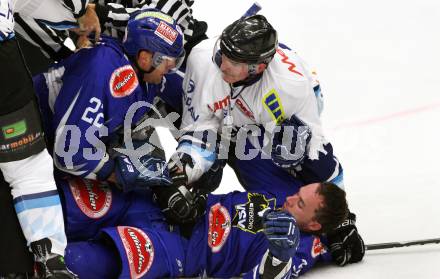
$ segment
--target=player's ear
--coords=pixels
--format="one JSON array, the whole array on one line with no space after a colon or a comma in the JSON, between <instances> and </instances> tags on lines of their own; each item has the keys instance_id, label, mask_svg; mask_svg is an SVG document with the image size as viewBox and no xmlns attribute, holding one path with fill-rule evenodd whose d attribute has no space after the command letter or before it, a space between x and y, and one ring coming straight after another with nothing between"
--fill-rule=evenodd
<instances>
[{"instance_id":1,"label":"player's ear","mask_svg":"<svg viewBox=\"0 0 440 279\"><path fill-rule=\"evenodd\" d=\"M148 51L144 50L142 50L138 52L137 63L142 70L147 71L152 67L152 53Z\"/></svg>"},{"instance_id":2,"label":"player's ear","mask_svg":"<svg viewBox=\"0 0 440 279\"><path fill-rule=\"evenodd\" d=\"M261 62L258 66L257 74L261 73L262 72L266 69L267 65L268 64L262 63Z\"/></svg>"},{"instance_id":3,"label":"player's ear","mask_svg":"<svg viewBox=\"0 0 440 279\"><path fill-rule=\"evenodd\" d=\"M321 230L322 226L320 223L315 220L310 221L306 226L306 229L311 232L317 231Z\"/></svg>"}]
</instances>

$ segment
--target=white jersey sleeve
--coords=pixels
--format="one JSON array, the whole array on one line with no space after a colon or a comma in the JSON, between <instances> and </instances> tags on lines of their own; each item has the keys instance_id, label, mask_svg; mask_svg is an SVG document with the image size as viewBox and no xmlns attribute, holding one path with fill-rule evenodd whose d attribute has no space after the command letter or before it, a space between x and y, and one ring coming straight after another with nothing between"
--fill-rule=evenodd
<instances>
[{"instance_id":1,"label":"white jersey sleeve","mask_svg":"<svg viewBox=\"0 0 440 279\"><path fill-rule=\"evenodd\" d=\"M194 178L195 181L205 172L209 170L216 158L217 148L217 133L221 128L224 115L222 110L212 111L212 105L218 99L225 100L224 105L226 109L229 104L229 88L227 84L222 82L221 73L212 61L212 56L213 40L205 40L194 48L188 58L187 65L187 69L183 83L184 94L183 97L183 106L181 130L182 135L179 139L179 144L176 152L188 153L196 164L198 174Z\"/></svg>"}]
</instances>

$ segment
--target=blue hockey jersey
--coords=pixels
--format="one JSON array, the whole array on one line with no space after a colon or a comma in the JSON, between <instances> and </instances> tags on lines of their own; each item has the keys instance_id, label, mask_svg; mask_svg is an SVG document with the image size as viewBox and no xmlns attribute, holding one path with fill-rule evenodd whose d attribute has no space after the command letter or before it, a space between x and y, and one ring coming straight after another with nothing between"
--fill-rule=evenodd
<instances>
[{"instance_id":1,"label":"blue hockey jersey","mask_svg":"<svg viewBox=\"0 0 440 279\"><path fill-rule=\"evenodd\" d=\"M258 278L258 266L264 254L268 248L268 241L263 232L263 219L257 214L268 207L273 209L280 208L285 200L285 194L274 195L266 192L234 192L224 195L209 195L207 213L203 221L196 226L189 241L185 265L185 273L188 277L205 273L210 277L225 278L244 274L245 278ZM291 275L298 276L308 270L318 261L327 262L331 260L331 255L326 249L320 238L311 234L301 232L301 241L292 263Z\"/></svg>"},{"instance_id":2,"label":"blue hockey jersey","mask_svg":"<svg viewBox=\"0 0 440 279\"><path fill-rule=\"evenodd\" d=\"M49 146L54 145L53 155L55 164L59 169L77 176L94 179L105 179L113 171L114 161L110 159L106 149L118 130L124 126L124 120L128 117L128 124L132 126L139 122L149 110L154 98L160 90L160 85L145 84L137 74L124 53L120 43L112 39L103 37L102 41L95 47L87 49L82 49L65 60L54 65L47 72L34 77L34 83L42 112L45 131L49 141ZM137 109L130 107L135 103L141 106Z\"/></svg>"},{"instance_id":3,"label":"blue hockey jersey","mask_svg":"<svg viewBox=\"0 0 440 279\"><path fill-rule=\"evenodd\" d=\"M195 226L189 239L185 239L176 231L170 232L161 212L148 196L117 191L103 182L93 182L80 179L66 181L57 180L57 184L63 192L63 203L66 216L66 231L69 241L66 253L66 263L75 273L99 279L90 274L90 270L95 270L99 275L108 268L104 266L102 272L97 270L96 260L88 260L92 258L100 259L109 258L110 265L121 266L120 270L115 269L110 277L127 278L158 278L182 276L192 277L206 274L211 277L226 278L242 275L246 278L259 278L258 271L259 264L268 247L268 242L262 230L262 219L257 213L268 207L275 209L281 207L287 195L293 194L298 189L293 189L291 193L270 194L266 192L234 192L223 195L209 195L206 216ZM310 269L319 261L328 262L332 258L325 245L325 239L306 233L301 233L300 245L293 259L290 275L297 277ZM100 236L107 235L106 241L94 240L90 242L86 240L96 237L101 230ZM114 244L109 245L108 239ZM112 256L116 253L119 257Z\"/></svg>"}]
</instances>

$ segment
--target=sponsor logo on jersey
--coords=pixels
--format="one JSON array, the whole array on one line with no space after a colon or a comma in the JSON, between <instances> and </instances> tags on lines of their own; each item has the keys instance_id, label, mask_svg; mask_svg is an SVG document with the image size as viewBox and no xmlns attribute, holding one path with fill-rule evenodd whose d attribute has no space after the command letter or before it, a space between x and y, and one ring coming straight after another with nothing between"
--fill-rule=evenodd
<instances>
[{"instance_id":1,"label":"sponsor logo on jersey","mask_svg":"<svg viewBox=\"0 0 440 279\"><path fill-rule=\"evenodd\" d=\"M247 196L248 200L246 203L240 204L235 205L235 213L234 217L232 221L232 226L240 229L247 232L255 234L263 230L263 218L258 215L259 212L267 208L275 209L276 199L274 198L268 199L264 194L256 193L248 193Z\"/></svg>"},{"instance_id":2,"label":"sponsor logo on jersey","mask_svg":"<svg viewBox=\"0 0 440 279\"><path fill-rule=\"evenodd\" d=\"M295 71L296 65L294 63L288 60L289 58L282 50L278 48L276 51L282 58L281 61L289 66L288 70L293 73L297 74L301 76L303 76L304 75L296 70Z\"/></svg>"},{"instance_id":3,"label":"sponsor logo on jersey","mask_svg":"<svg viewBox=\"0 0 440 279\"><path fill-rule=\"evenodd\" d=\"M5 139L9 139L17 137L22 135L26 133L27 129L26 121L24 119L22 120L9 125L3 126L2 129L3 135Z\"/></svg>"},{"instance_id":4,"label":"sponsor logo on jersey","mask_svg":"<svg viewBox=\"0 0 440 279\"><path fill-rule=\"evenodd\" d=\"M236 101L236 104L240 111L249 118L254 121L255 121L255 118L252 112L248 108L242 100L238 98Z\"/></svg>"},{"instance_id":5,"label":"sponsor logo on jersey","mask_svg":"<svg viewBox=\"0 0 440 279\"><path fill-rule=\"evenodd\" d=\"M107 184L105 183L94 180L88 180L80 178L76 178L69 181L69 187L72 193L74 199L77 205L82 212L88 217L93 219L97 219L102 217L110 210L112 203L112 193Z\"/></svg>"},{"instance_id":6,"label":"sponsor logo on jersey","mask_svg":"<svg viewBox=\"0 0 440 279\"><path fill-rule=\"evenodd\" d=\"M208 103L208 108L213 112L215 113L218 110L223 109L228 107L230 103L230 94L223 99L219 101L216 101L214 104L210 105Z\"/></svg>"},{"instance_id":7,"label":"sponsor logo on jersey","mask_svg":"<svg viewBox=\"0 0 440 279\"><path fill-rule=\"evenodd\" d=\"M137 87L139 83L138 79L134 70L130 65L126 65L116 69L112 74L109 83L111 95L116 98L120 98L131 95Z\"/></svg>"},{"instance_id":8,"label":"sponsor logo on jersey","mask_svg":"<svg viewBox=\"0 0 440 279\"><path fill-rule=\"evenodd\" d=\"M299 277L300 273L301 272L303 268L305 268L308 264L307 260L303 259L300 260L302 261L298 264L292 264L292 276L296 278L297 277Z\"/></svg>"},{"instance_id":9,"label":"sponsor logo on jersey","mask_svg":"<svg viewBox=\"0 0 440 279\"><path fill-rule=\"evenodd\" d=\"M283 106L282 106L280 97L275 89L272 89L265 95L261 101L263 102L263 105L266 110L272 118L277 124L278 125L282 123L280 122L283 122L285 116Z\"/></svg>"},{"instance_id":10,"label":"sponsor logo on jersey","mask_svg":"<svg viewBox=\"0 0 440 279\"><path fill-rule=\"evenodd\" d=\"M319 237L315 237L313 241L311 254L313 258L317 258L316 257L323 254L327 252L326 248L320 240L320 238Z\"/></svg>"},{"instance_id":11,"label":"sponsor logo on jersey","mask_svg":"<svg viewBox=\"0 0 440 279\"><path fill-rule=\"evenodd\" d=\"M216 253L220 251L225 243L230 233L231 227L231 221L229 213L227 209L219 203L217 203L210 208L209 215L208 243L209 247L210 247L212 252Z\"/></svg>"},{"instance_id":12,"label":"sponsor logo on jersey","mask_svg":"<svg viewBox=\"0 0 440 279\"><path fill-rule=\"evenodd\" d=\"M134 227L118 226L118 232L123 244L126 253L130 271L130 278L142 278L150 269L154 260L155 250L152 242L146 233L139 229Z\"/></svg>"},{"instance_id":13,"label":"sponsor logo on jersey","mask_svg":"<svg viewBox=\"0 0 440 279\"><path fill-rule=\"evenodd\" d=\"M194 91L196 86L194 82L191 78L187 87L187 91L183 93L184 104L187 108L187 110L190 114L193 120L193 121L197 121L199 117L199 115L195 113L195 110L193 106L192 105L192 94Z\"/></svg>"},{"instance_id":14,"label":"sponsor logo on jersey","mask_svg":"<svg viewBox=\"0 0 440 279\"><path fill-rule=\"evenodd\" d=\"M26 135L19 139L9 143L3 144L0 145L0 151L5 152L16 151L25 147L26 146L34 144L38 140L42 139L42 134L39 132L35 133L34 133Z\"/></svg>"},{"instance_id":15,"label":"sponsor logo on jersey","mask_svg":"<svg viewBox=\"0 0 440 279\"><path fill-rule=\"evenodd\" d=\"M170 45L172 45L175 41L178 36L178 32L172 28L172 27L165 23L166 22L161 21L155 31L155 34L161 38Z\"/></svg>"},{"instance_id":16,"label":"sponsor logo on jersey","mask_svg":"<svg viewBox=\"0 0 440 279\"><path fill-rule=\"evenodd\" d=\"M195 84L193 80L191 79L190 79L188 84L187 91L189 93L193 93L195 89Z\"/></svg>"}]
</instances>

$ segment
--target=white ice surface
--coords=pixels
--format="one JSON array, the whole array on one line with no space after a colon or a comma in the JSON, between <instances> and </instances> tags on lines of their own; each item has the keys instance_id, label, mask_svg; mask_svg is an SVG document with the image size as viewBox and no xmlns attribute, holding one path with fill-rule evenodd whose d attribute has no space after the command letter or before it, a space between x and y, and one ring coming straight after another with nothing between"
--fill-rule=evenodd
<instances>
[{"instance_id":1,"label":"white ice surface","mask_svg":"<svg viewBox=\"0 0 440 279\"><path fill-rule=\"evenodd\" d=\"M324 127L344 168L345 182L351 209L358 217L358 228L367 244L440 237L440 150L439 146L440 112L440 0L403 1L391 0L358 1L354 0L311 0L307 1L289 0L258 0L263 8L260 13L266 16L278 31L280 40L295 48L308 63L317 69L325 99L325 110L322 116ZM332 266L318 267L302 278L397 278L440 279L440 244L367 252L363 262L342 268ZM220 34L221 30L240 16L253 2L249 0L197 0L193 7L195 18L207 21L209 25L208 34L212 36ZM218 193L240 188L231 170L227 170ZM175 143L166 142L166 148L175 148Z\"/></svg>"}]
</instances>

